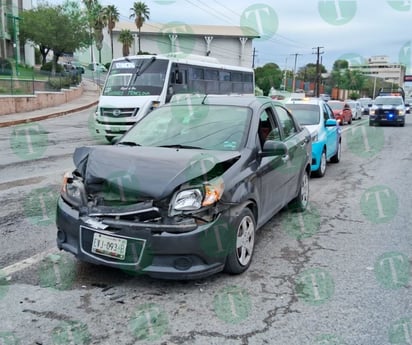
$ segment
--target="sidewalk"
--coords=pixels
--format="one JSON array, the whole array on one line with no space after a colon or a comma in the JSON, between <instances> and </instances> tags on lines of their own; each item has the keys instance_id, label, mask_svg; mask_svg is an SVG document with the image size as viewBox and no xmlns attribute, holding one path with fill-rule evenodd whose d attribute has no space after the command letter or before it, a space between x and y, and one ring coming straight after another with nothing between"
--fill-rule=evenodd
<instances>
[{"instance_id":1,"label":"sidewalk","mask_svg":"<svg viewBox=\"0 0 412 345\"><path fill-rule=\"evenodd\" d=\"M0 127L6 127L35 121L39 121L64 115L83 110L93 106L97 105L100 92L98 85L88 80L83 80L82 82L84 90L82 95L78 98L72 101L56 106L33 111L3 115L0 115Z\"/></svg>"}]
</instances>

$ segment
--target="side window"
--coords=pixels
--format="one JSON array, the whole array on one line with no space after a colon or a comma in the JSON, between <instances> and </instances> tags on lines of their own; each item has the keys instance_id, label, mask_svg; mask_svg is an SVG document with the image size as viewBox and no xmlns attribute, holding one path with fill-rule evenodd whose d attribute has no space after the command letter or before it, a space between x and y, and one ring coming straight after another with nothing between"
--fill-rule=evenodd
<instances>
[{"instance_id":1,"label":"side window","mask_svg":"<svg viewBox=\"0 0 412 345\"><path fill-rule=\"evenodd\" d=\"M279 118L280 124L282 128L286 138L287 138L293 135L298 132L298 130L293 119L286 109L280 106L275 106L276 111Z\"/></svg>"},{"instance_id":2,"label":"side window","mask_svg":"<svg viewBox=\"0 0 412 345\"><path fill-rule=\"evenodd\" d=\"M278 126L270 109L271 108L267 108L261 113L260 118L258 132L261 145L263 147L265 141L268 140L280 140L280 134Z\"/></svg>"},{"instance_id":3,"label":"side window","mask_svg":"<svg viewBox=\"0 0 412 345\"><path fill-rule=\"evenodd\" d=\"M329 119L333 119L334 118L333 113L328 105L324 104L323 105L323 111L324 119L325 121Z\"/></svg>"}]
</instances>

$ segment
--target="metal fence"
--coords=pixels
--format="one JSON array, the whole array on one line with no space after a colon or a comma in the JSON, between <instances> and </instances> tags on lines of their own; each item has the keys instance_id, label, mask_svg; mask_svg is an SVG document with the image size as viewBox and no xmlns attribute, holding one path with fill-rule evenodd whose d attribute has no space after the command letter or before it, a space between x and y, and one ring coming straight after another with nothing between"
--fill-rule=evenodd
<instances>
[{"instance_id":1,"label":"metal fence","mask_svg":"<svg viewBox=\"0 0 412 345\"><path fill-rule=\"evenodd\" d=\"M68 72L61 72L52 74L51 72L43 71L33 71L32 73L25 71L17 75L14 71L0 70L0 95L31 95L38 91L49 92L55 92L72 87L77 86L82 82L82 74L76 70Z\"/></svg>"}]
</instances>

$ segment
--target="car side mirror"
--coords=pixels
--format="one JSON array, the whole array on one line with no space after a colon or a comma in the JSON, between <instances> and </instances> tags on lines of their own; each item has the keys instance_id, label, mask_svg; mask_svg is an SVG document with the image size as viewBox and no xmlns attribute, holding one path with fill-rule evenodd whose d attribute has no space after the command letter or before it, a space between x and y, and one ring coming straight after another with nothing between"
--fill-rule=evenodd
<instances>
[{"instance_id":1,"label":"car side mirror","mask_svg":"<svg viewBox=\"0 0 412 345\"><path fill-rule=\"evenodd\" d=\"M336 125L338 124L336 120L336 119L327 119L325 122L325 126L328 127L338 126Z\"/></svg>"},{"instance_id":2,"label":"car side mirror","mask_svg":"<svg viewBox=\"0 0 412 345\"><path fill-rule=\"evenodd\" d=\"M279 141L273 140L266 140L263 146L262 152L261 155L262 157L279 156L283 156L288 154L288 149L285 143Z\"/></svg>"}]
</instances>

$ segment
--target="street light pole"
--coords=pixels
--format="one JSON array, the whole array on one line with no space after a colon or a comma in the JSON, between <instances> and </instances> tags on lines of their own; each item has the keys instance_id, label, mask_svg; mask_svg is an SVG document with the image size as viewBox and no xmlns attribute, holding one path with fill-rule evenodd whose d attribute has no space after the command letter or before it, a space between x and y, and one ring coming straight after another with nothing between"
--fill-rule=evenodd
<instances>
[{"instance_id":1,"label":"street light pole","mask_svg":"<svg viewBox=\"0 0 412 345\"><path fill-rule=\"evenodd\" d=\"M12 14L6 14L7 18L8 18L12 20L13 30L13 44L15 56L15 61L16 77L18 74L18 49L17 32L17 28L16 21L20 20L20 17L16 16L15 16Z\"/></svg>"}]
</instances>

